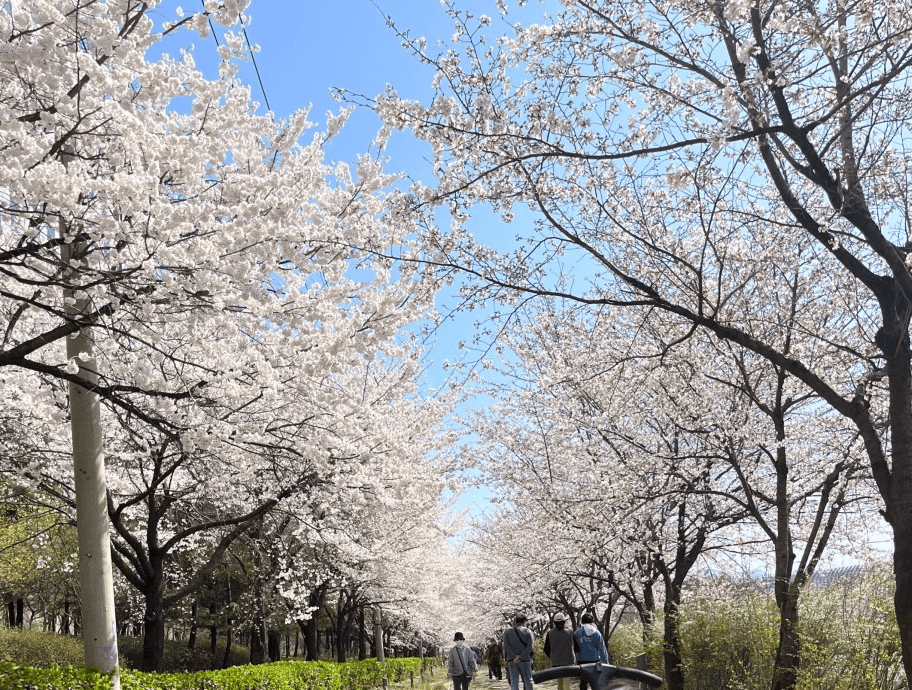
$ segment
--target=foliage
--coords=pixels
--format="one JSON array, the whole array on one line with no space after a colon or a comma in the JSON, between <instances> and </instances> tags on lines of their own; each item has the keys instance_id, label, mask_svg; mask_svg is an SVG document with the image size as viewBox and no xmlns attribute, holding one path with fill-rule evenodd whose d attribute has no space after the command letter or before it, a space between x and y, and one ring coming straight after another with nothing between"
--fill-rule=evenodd
<instances>
[{"instance_id":1,"label":"foliage","mask_svg":"<svg viewBox=\"0 0 912 690\"><path fill-rule=\"evenodd\" d=\"M899 637L888 574L882 573L877 577L866 578L862 582L837 583L822 591L810 591L805 599L801 629L803 652L800 686L803 690L889 690L903 686Z\"/></svg>"},{"instance_id":2,"label":"foliage","mask_svg":"<svg viewBox=\"0 0 912 690\"><path fill-rule=\"evenodd\" d=\"M801 619L802 660L796 690L885 690L905 687L901 663L898 631L891 601L892 589L888 574L876 572L863 578L807 591L803 601ZM774 600L769 592L744 592L723 597L697 599L680 608L681 635L686 675L689 687L710 689L765 690L770 687L778 635L778 615ZM608 642L612 660L617 665L635 667L637 655L644 651L644 634L640 623L625 623L618 627ZM661 619L645 635L649 670L662 676Z\"/></svg>"},{"instance_id":3,"label":"foliage","mask_svg":"<svg viewBox=\"0 0 912 690\"><path fill-rule=\"evenodd\" d=\"M19 630L0 627L0 662L20 664L33 667L45 667L56 665L63 667L71 665L81 667L84 663L84 652L82 640L77 637L48 633L30 629Z\"/></svg>"},{"instance_id":4,"label":"foliage","mask_svg":"<svg viewBox=\"0 0 912 690\"><path fill-rule=\"evenodd\" d=\"M682 608L680 621L684 660L688 682L692 687L709 688L731 687L741 690L765 690L771 686L778 636L778 613L771 595L761 593L745 595L734 599L704 599Z\"/></svg>"},{"instance_id":5,"label":"foliage","mask_svg":"<svg viewBox=\"0 0 912 690\"><path fill-rule=\"evenodd\" d=\"M39 668L4 662L0 664L0 686L7 690L107 690L112 686L109 677L95 670L69 666L62 666L52 665L48 668Z\"/></svg>"},{"instance_id":6,"label":"foliage","mask_svg":"<svg viewBox=\"0 0 912 690\"><path fill-rule=\"evenodd\" d=\"M225 641L221 637L218 641L214 653L209 650L208 637L204 636L194 649L188 649L185 642L166 640L164 644L164 652L159 671L167 673L192 672L217 669L221 669L224 656ZM119 637L118 644L122 667L133 669L140 669L142 650L142 638L134 637ZM249 648L234 642L229 653L228 667L241 666L250 662L250 652Z\"/></svg>"},{"instance_id":7,"label":"foliage","mask_svg":"<svg viewBox=\"0 0 912 690\"><path fill-rule=\"evenodd\" d=\"M382 664L374 660L369 660L339 664L328 662L281 662L263 665L234 667L226 670L176 674L149 674L127 670L121 671L121 686L123 690L294 690L368 690L382 686L384 676L393 683L407 679L409 671L419 673L426 660L410 658L406 659L390 659ZM82 669L53 665L48 668L38 668L3 662L0 666L0 686L14 690L107 690L110 686L110 680L102 674Z\"/></svg>"},{"instance_id":8,"label":"foliage","mask_svg":"<svg viewBox=\"0 0 912 690\"><path fill-rule=\"evenodd\" d=\"M646 669L661 676L662 662L662 645L660 628L654 625L645 631L640 623L627 623L617 627L607 642L611 662L615 665L633 668L637 668L636 657L643 653L647 655Z\"/></svg>"}]
</instances>

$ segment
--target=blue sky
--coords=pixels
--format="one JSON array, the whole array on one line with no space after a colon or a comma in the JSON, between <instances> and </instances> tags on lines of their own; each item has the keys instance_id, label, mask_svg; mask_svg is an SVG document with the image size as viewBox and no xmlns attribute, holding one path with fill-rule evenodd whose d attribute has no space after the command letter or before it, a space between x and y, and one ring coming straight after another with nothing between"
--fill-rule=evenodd
<instances>
[{"instance_id":1,"label":"blue sky","mask_svg":"<svg viewBox=\"0 0 912 690\"><path fill-rule=\"evenodd\" d=\"M400 28L409 28L413 35L426 37L430 45L453 34L452 24L437 0L252 0L247 12L246 30L250 42L260 47L256 60L262 87L252 65L244 65L240 73L241 79L252 86L254 99L268 102L270 109L280 118L311 104L311 120L323 127L327 110L337 111L340 106L331 97L332 88L342 88L370 97L376 96L390 83L405 97L426 100L431 96L432 67L422 64L401 47L401 41L387 25L381 10L389 14ZM347 161L366 150L378 127L376 119L367 110L353 114L339 142L331 150L333 157ZM392 169L407 169L412 176L418 175L423 148L403 135L391 146ZM195 37L193 51L198 65L204 72L214 76L216 67L216 45L214 40ZM151 14L156 21L173 19L179 6L187 13L201 10L202 0L165 0ZM458 0L458 6L498 17L495 0ZM175 48L186 46L188 33L184 32L172 44Z\"/></svg>"}]
</instances>

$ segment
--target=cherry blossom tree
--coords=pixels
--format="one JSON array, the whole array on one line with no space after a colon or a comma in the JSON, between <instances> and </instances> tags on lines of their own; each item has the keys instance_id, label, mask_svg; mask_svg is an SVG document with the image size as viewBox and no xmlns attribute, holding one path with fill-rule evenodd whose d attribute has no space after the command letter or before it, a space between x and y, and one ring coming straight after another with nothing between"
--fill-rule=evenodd
<instances>
[{"instance_id":1,"label":"cherry blossom tree","mask_svg":"<svg viewBox=\"0 0 912 690\"><path fill-rule=\"evenodd\" d=\"M323 145L345 118L331 119L328 133L306 140L307 110L282 120L258 112L247 88L235 79L236 60L245 49L239 36L229 33L222 47L220 78L208 81L195 69L191 54L148 59L162 35L187 30L207 35L210 21L230 27L241 21L248 2L204 2L204 11L180 18L156 32L148 13L158 3L44 1L7 5L0 13L0 144L5 162L0 178L0 369L20 386L3 392L18 409L47 409L51 419L65 419L63 383L69 384L76 472L76 502L95 512L78 511L79 532L94 541L79 548L83 593L99 587L85 602L87 664L116 671L117 657L108 543L102 435L118 418L137 439L130 451L138 469L157 452L166 464L151 467L136 487L166 490L169 481L201 481L187 462L215 459L236 471L207 477L225 496L242 486L263 492L255 510L289 495L289 484L256 484L301 457L329 474L334 463L364 457L358 433L332 425L311 433L335 401L318 383L372 352L430 307L433 284L426 275L350 247L407 246L413 226L393 187L396 181L373 155L362 156L354 167L324 163ZM239 516L213 515L203 520L230 522ZM296 395L313 407L291 404ZM157 494L166 506L176 497Z\"/></svg>"},{"instance_id":2,"label":"cherry blossom tree","mask_svg":"<svg viewBox=\"0 0 912 690\"><path fill-rule=\"evenodd\" d=\"M685 339L700 331L756 354L802 385L854 427L862 443L894 541L895 601L906 673L912 675L912 440L912 359L908 334L912 281L908 266L908 83L912 61L910 16L904 3L831 2L815 5L763 2L647 3L634 6L611 1L565 0L561 11L537 24L516 27L501 38L486 29L491 17L473 18L449 5L457 29L441 54L403 33L419 57L438 67L437 94L429 104L404 101L391 90L373 103L391 127L410 128L434 148L439 184L414 190L419 204L445 203L452 219L451 232L429 231L426 238L438 264L461 268L489 289L473 288L480 297L557 296L582 304L626 306L647 317L665 313ZM767 333L765 324L789 322L791 301L770 298L790 294L794 273L777 272L767 256L787 248L801 253L801 278L813 278L799 324L787 350ZM507 221L524 219L515 250L499 253L474 241L466 228L473 204L487 203Z\"/></svg>"},{"instance_id":3,"label":"cherry blossom tree","mask_svg":"<svg viewBox=\"0 0 912 690\"><path fill-rule=\"evenodd\" d=\"M501 344L509 349L509 385L502 386L502 399L481 428L484 472L518 502L534 505L537 514L523 530L537 534L530 544L539 563L543 554L560 554L565 560L553 590L561 593L560 579L598 580L622 594L637 608L645 625L650 626L654 605L650 585L659 584L664 625L665 675L670 687L684 687L677 616L688 574L717 549L738 549L749 558L742 534L752 532L757 549L769 544L782 623L778 669L786 686L799 658L798 597L823 555L844 507L865 499L870 512L873 503L857 483L859 471L857 435L796 382L785 378L765 361L728 348L725 342L703 341L697 334L669 349L678 338L671 323L654 330L652 322L629 322L630 312L604 309L593 319L583 307L565 312L546 305L527 314L522 308ZM563 540L572 543L570 559Z\"/></svg>"}]
</instances>

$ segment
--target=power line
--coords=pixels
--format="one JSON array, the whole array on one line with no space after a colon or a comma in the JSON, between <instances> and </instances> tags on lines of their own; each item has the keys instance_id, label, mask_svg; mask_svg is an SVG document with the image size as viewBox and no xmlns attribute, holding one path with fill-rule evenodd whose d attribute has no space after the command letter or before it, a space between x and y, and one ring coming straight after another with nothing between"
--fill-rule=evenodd
<instances>
[{"instance_id":1,"label":"power line","mask_svg":"<svg viewBox=\"0 0 912 690\"><path fill-rule=\"evenodd\" d=\"M241 15L239 13L239 18L247 45L249 54L263 94L266 105L268 110L272 110L269 104L263 83L249 38Z\"/></svg>"},{"instance_id":2,"label":"power line","mask_svg":"<svg viewBox=\"0 0 912 690\"><path fill-rule=\"evenodd\" d=\"M270 105L268 99L252 46L248 36L242 15L239 12L239 19L242 29L250 58L252 63L268 110L272 110ZM220 47L216 32L213 25L210 14L205 8L205 0L200 0L207 18L211 31L217 47Z\"/></svg>"}]
</instances>

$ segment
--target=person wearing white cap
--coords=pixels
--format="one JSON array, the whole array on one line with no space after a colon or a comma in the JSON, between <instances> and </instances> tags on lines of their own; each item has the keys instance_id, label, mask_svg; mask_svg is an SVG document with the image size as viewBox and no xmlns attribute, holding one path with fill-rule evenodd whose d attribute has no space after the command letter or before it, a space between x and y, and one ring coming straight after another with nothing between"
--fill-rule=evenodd
<instances>
[{"instance_id":1,"label":"person wearing white cap","mask_svg":"<svg viewBox=\"0 0 912 690\"><path fill-rule=\"evenodd\" d=\"M576 664L576 641L571 630L565 628L567 620L563 613L559 612L554 615L554 627L548 631L545 637L543 649L544 653L549 659L552 666L567 666ZM566 678L558 678L558 690L566 690Z\"/></svg>"}]
</instances>

